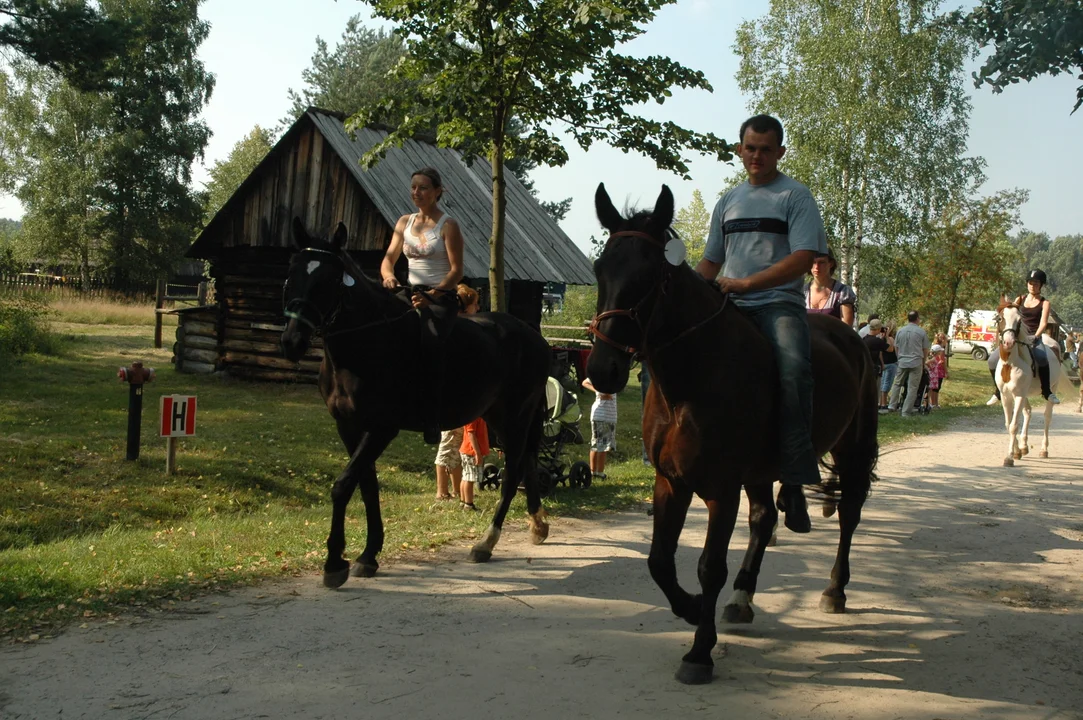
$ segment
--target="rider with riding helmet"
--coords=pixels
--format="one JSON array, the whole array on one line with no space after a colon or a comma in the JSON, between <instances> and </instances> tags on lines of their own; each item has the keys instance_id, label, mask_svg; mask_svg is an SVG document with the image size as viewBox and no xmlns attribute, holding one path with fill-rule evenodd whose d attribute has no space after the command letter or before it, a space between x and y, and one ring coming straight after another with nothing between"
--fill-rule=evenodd
<instances>
[{"instance_id":1,"label":"rider with riding helmet","mask_svg":"<svg viewBox=\"0 0 1083 720\"><path fill-rule=\"evenodd\" d=\"M780 498L786 526L796 532L810 532L811 525L801 485L821 483L817 459L811 439L813 381L810 336L801 279L809 272L816 257L827 253L825 229L816 202L806 186L779 172L777 165L785 152L781 122L768 115L756 115L741 124L738 151L749 179L723 196L714 207L704 257L695 270L709 281L714 279L755 324L774 349L780 384L780 449L782 490Z\"/></svg>"},{"instance_id":2,"label":"rider with riding helmet","mask_svg":"<svg viewBox=\"0 0 1083 720\"><path fill-rule=\"evenodd\" d=\"M1035 269L1030 272L1027 279L1027 295L1016 297L1015 304L1019 306L1020 314L1030 336L1030 345L1037 364L1043 397L1052 404L1059 404L1060 400L1051 390L1050 385L1049 350L1043 339L1049 320L1051 309L1050 302L1040 294L1047 281L1047 277L1043 270Z\"/></svg>"}]
</instances>

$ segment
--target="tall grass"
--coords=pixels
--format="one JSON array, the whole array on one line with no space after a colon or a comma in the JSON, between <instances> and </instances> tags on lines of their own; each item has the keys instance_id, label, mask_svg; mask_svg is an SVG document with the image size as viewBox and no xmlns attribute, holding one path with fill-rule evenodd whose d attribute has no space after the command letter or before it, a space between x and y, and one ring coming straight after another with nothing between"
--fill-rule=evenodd
<instances>
[{"instance_id":1,"label":"tall grass","mask_svg":"<svg viewBox=\"0 0 1083 720\"><path fill-rule=\"evenodd\" d=\"M120 299L91 299L66 298L53 301L51 307L59 321L68 323L134 326L154 326L156 314L153 301L127 301ZM177 324L176 315L164 314L163 325L173 326Z\"/></svg>"}]
</instances>

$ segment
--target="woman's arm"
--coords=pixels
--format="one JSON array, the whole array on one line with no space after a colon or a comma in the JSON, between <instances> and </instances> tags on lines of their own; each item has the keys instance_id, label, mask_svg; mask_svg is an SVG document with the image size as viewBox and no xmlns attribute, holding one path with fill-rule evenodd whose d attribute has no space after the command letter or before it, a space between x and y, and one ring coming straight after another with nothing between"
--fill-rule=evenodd
<instances>
[{"instance_id":1,"label":"woman's arm","mask_svg":"<svg viewBox=\"0 0 1083 720\"><path fill-rule=\"evenodd\" d=\"M395 227L387 250L381 264L381 277L383 286L392 289L399 285L394 273L394 267L402 252L404 241L404 232L409 216L405 215L400 218Z\"/></svg>"},{"instance_id":2,"label":"woman's arm","mask_svg":"<svg viewBox=\"0 0 1083 720\"><path fill-rule=\"evenodd\" d=\"M581 384L583 388L584 388L592 392L597 393L596 389L594 387L588 378L583 380Z\"/></svg>"},{"instance_id":3,"label":"woman's arm","mask_svg":"<svg viewBox=\"0 0 1083 720\"><path fill-rule=\"evenodd\" d=\"M854 317L854 306L851 304L841 305L840 308L842 321L848 326L853 327Z\"/></svg>"},{"instance_id":4,"label":"woman's arm","mask_svg":"<svg viewBox=\"0 0 1083 720\"><path fill-rule=\"evenodd\" d=\"M452 218L448 218L443 227L443 238L449 261L450 268L448 273L436 288L448 291L455 291L463 276L463 247L464 243L459 224Z\"/></svg>"}]
</instances>

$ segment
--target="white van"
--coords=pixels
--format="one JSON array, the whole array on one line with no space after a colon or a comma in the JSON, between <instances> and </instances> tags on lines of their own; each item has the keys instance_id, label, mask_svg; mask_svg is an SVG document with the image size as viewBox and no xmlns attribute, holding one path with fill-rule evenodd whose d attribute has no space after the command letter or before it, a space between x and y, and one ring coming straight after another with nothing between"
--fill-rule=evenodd
<instances>
[{"instance_id":1,"label":"white van","mask_svg":"<svg viewBox=\"0 0 1083 720\"><path fill-rule=\"evenodd\" d=\"M955 309L952 314L950 326L952 334L950 344L950 353L969 354L976 360L983 361L987 360L997 340L996 311L978 310L968 311L960 309Z\"/></svg>"}]
</instances>

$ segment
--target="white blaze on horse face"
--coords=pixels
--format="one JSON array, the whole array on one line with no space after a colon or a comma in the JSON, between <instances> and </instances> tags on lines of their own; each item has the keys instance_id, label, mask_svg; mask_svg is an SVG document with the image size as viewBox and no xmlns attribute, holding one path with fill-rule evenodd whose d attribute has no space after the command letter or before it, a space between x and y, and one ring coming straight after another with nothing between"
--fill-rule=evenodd
<instances>
[{"instance_id":1,"label":"white blaze on horse face","mask_svg":"<svg viewBox=\"0 0 1083 720\"><path fill-rule=\"evenodd\" d=\"M354 286L355 282L354 278L350 275L344 271L342 281L345 286L350 287Z\"/></svg>"},{"instance_id":2,"label":"white blaze on horse face","mask_svg":"<svg viewBox=\"0 0 1083 720\"><path fill-rule=\"evenodd\" d=\"M307 268L307 274L309 275L313 274L314 271L320 267L320 261L313 260L308 263Z\"/></svg>"}]
</instances>

